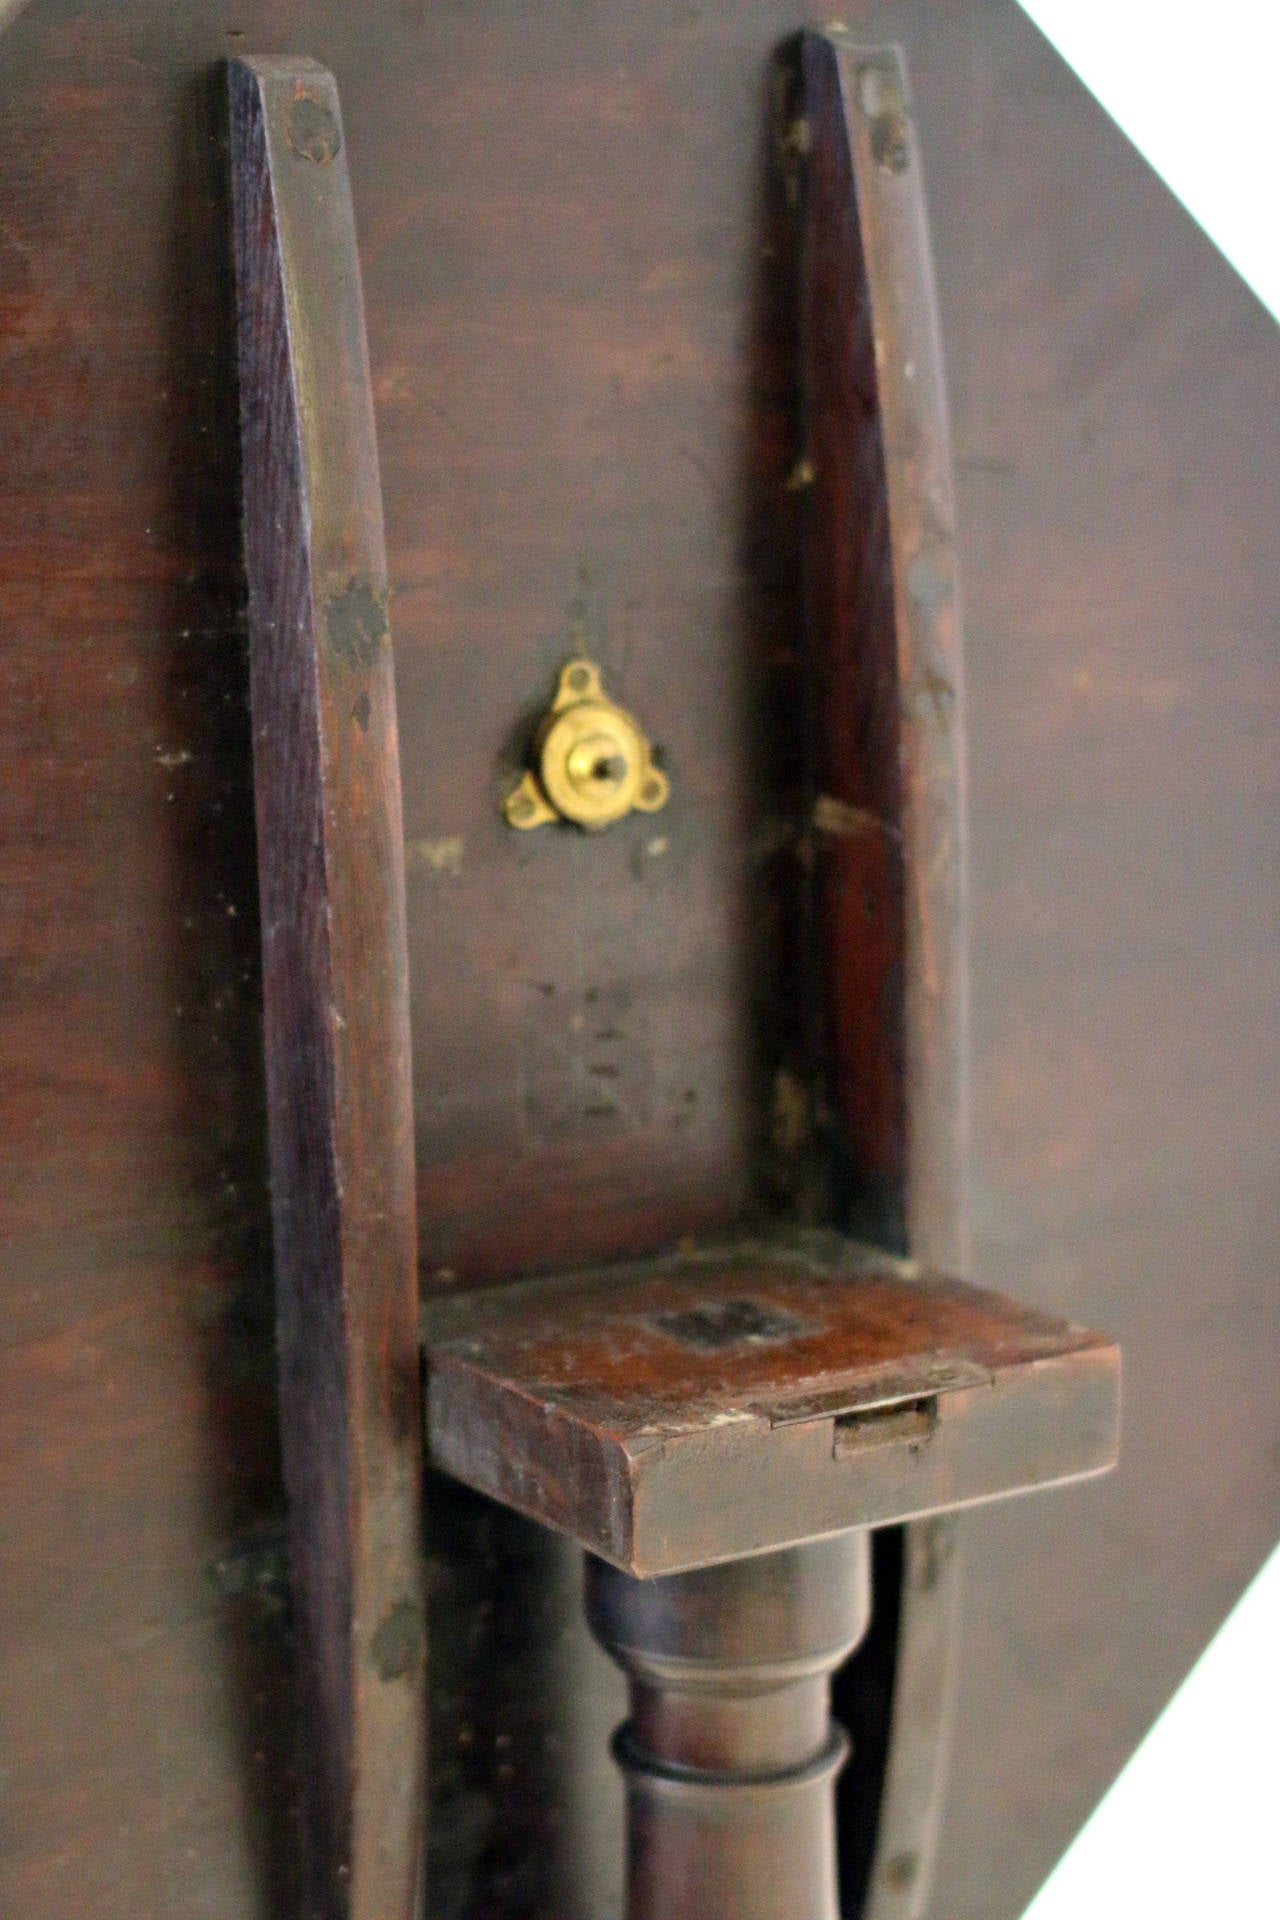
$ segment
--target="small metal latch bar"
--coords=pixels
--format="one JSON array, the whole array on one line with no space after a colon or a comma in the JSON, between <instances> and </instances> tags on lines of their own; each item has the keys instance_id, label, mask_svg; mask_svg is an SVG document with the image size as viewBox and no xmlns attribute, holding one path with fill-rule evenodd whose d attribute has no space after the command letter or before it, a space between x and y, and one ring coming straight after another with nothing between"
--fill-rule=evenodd
<instances>
[{"instance_id":1,"label":"small metal latch bar","mask_svg":"<svg viewBox=\"0 0 1280 1920\"><path fill-rule=\"evenodd\" d=\"M909 1358L853 1377L837 1386L810 1393L801 1392L757 1409L774 1427L854 1416L876 1414L952 1392L991 1385L994 1379L990 1370L963 1356L933 1353Z\"/></svg>"}]
</instances>

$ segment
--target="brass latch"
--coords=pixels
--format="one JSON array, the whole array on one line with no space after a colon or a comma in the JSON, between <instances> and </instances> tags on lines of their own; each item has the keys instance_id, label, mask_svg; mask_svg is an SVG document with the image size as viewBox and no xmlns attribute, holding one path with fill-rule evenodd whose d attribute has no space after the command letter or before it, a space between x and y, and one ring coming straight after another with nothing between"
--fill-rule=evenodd
<instances>
[{"instance_id":1,"label":"brass latch","mask_svg":"<svg viewBox=\"0 0 1280 1920\"><path fill-rule=\"evenodd\" d=\"M668 802L669 784L665 774L654 764L651 745L634 718L608 698L603 688L600 670L591 660L573 659L562 668L553 702L535 737L531 768L504 802L503 811L510 825L525 831L561 818L590 831L600 831L634 811L657 812Z\"/></svg>"}]
</instances>

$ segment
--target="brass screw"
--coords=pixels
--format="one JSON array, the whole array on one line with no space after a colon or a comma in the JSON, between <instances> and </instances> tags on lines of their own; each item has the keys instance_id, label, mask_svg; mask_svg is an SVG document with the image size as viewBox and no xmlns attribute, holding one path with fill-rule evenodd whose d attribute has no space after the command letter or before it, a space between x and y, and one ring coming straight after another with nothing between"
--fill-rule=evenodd
<instances>
[{"instance_id":1,"label":"brass screw","mask_svg":"<svg viewBox=\"0 0 1280 1920\"><path fill-rule=\"evenodd\" d=\"M585 794L599 794L617 788L627 776L629 764L617 741L603 733L590 735L573 746L566 759L566 773L576 789Z\"/></svg>"}]
</instances>

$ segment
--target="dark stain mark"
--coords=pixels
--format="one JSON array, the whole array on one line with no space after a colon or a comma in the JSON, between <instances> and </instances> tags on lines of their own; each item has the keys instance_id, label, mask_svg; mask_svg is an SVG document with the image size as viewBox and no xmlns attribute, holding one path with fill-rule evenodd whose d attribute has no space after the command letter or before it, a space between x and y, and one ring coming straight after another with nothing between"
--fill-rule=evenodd
<instances>
[{"instance_id":1,"label":"dark stain mark","mask_svg":"<svg viewBox=\"0 0 1280 1920\"><path fill-rule=\"evenodd\" d=\"M649 1052L623 996L612 989L589 988L567 997L550 982L531 982L539 998L526 1012L522 1027L522 1074L524 1085L524 1121L530 1141L542 1144L583 1136L584 1131L621 1130L646 1123L650 1102Z\"/></svg>"},{"instance_id":2,"label":"dark stain mark","mask_svg":"<svg viewBox=\"0 0 1280 1920\"><path fill-rule=\"evenodd\" d=\"M220 1599L249 1599L265 1612L283 1614L287 1606L289 1590L287 1552L284 1525L279 1523L254 1531L234 1543L207 1571L207 1580Z\"/></svg>"},{"instance_id":3,"label":"dark stain mark","mask_svg":"<svg viewBox=\"0 0 1280 1920\"><path fill-rule=\"evenodd\" d=\"M425 1646L425 1635L422 1609L419 1603L403 1598L392 1606L377 1629L370 1644L370 1660L379 1678L387 1683L414 1678L421 1667Z\"/></svg>"},{"instance_id":4,"label":"dark stain mark","mask_svg":"<svg viewBox=\"0 0 1280 1920\"><path fill-rule=\"evenodd\" d=\"M945 729L949 716L949 707L955 698L955 689L948 679L930 666L922 676L922 689L931 704L935 723L938 728Z\"/></svg>"},{"instance_id":5,"label":"dark stain mark","mask_svg":"<svg viewBox=\"0 0 1280 1920\"><path fill-rule=\"evenodd\" d=\"M328 165L339 151L341 146L341 132L335 115L324 102L307 93L301 93L291 102L286 119L286 133L289 145L297 157L317 165Z\"/></svg>"},{"instance_id":6,"label":"dark stain mark","mask_svg":"<svg viewBox=\"0 0 1280 1920\"><path fill-rule=\"evenodd\" d=\"M916 1852L910 1850L894 1855L885 1866L884 1875L887 1884L894 1892L905 1892L913 1883L919 1870L919 1859Z\"/></svg>"},{"instance_id":7,"label":"dark stain mark","mask_svg":"<svg viewBox=\"0 0 1280 1920\"><path fill-rule=\"evenodd\" d=\"M872 153L878 166L884 171L894 175L903 174L909 163L909 147L906 121L900 112L891 111L879 115L872 123L870 136Z\"/></svg>"},{"instance_id":8,"label":"dark stain mark","mask_svg":"<svg viewBox=\"0 0 1280 1920\"><path fill-rule=\"evenodd\" d=\"M892 65L872 61L859 69L857 81L859 104L870 121L870 141L873 158L882 170L895 175L903 174L910 161L908 125L900 76Z\"/></svg>"},{"instance_id":9,"label":"dark stain mark","mask_svg":"<svg viewBox=\"0 0 1280 1920\"><path fill-rule=\"evenodd\" d=\"M371 714L371 704L367 692L361 691L352 708L352 717L363 733L367 730Z\"/></svg>"},{"instance_id":10,"label":"dark stain mark","mask_svg":"<svg viewBox=\"0 0 1280 1920\"><path fill-rule=\"evenodd\" d=\"M407 1445L417 1435L421 1417L421 1367L420 1354L412 1348L409 1354L389 1369L385 1390L385 1410L387 1433L399 1445Z\"/></svg>"},{"instance_id":11,"label":"dark stain mark","mask_svg":"<svg viewBox=\"0 0 1280 1920\"><path fill-rule=\"evenodd\" d=\"M922 1594L932 1594L937 1591L949 1562L953 1546L953 1536L947 1524L930 1523L921 1528L920 1533L924 1553L916 1574L915 1584Z\"/></svg>"},{"instance_id":12,"label":"dark stain mark","mask_svg":"<svg viewBox=\"0 0 1280 1920\"><path fill-rule=\"evenodd\" d=\"M926 615L936 617L952 597L953 587L949 552L936 546L921 546L905 569L905 585L912 599Z\"/></svg>"},{"instance_id":13,"label":"dark stain mark","mask_svg":"<svg viewBox=\"0 0 1280 1920\"><path fill-rule=\"evenodd\" d=\"M752 1299L739 1299L653 1316L649 1324L682 1344L703 1351L720 1351L733 1346L788 1339L809 1330L798 1316Z\"/></svg>"},{"instance_id":14,"label":"dark stain mark","mask_svg":"<svg viewBox=\"0 0 1280 1920\"><path fill-rule=\"evenodd\" d=\"M353 579L330 596L326 612L325 628L328 651L349 668L369 668L375 663L389 636L385 596L377 595L366 580Z\"/></svg>"}]
</instances>

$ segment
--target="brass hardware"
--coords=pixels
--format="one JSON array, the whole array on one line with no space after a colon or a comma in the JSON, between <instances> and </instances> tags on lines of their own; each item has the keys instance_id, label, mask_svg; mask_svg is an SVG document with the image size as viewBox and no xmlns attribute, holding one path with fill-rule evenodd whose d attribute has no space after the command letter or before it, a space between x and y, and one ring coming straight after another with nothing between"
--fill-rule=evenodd
<instances>
[{"instance_id":1,"label":"brass hardware","mask_svg":"<svg viewBox=\"0 0 1280 1920\"><path fill-rule=\"evenodd\" d=\"M653 813L663 808L669 798L669 782L653 761L651 746L635 719L609 699L603 688L600 670L591 660L573 659L562 669L550 710L540 726L534 745L534 765L504 802L503 813L511 825L525 831L562 818L590 831L601 831L635 810Z\"/></svg>"}]
</instances>

